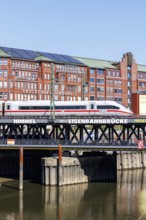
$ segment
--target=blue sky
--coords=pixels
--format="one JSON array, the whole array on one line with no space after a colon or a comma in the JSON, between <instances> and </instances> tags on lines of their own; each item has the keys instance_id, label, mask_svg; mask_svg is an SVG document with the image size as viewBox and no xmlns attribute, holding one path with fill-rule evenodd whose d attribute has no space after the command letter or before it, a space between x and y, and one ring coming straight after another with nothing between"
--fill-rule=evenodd
<instances>
[{"instance_id":1,"label":"blue sky","mask_svg":"<svg viewBox=\"0 0 146 220\"><path fill-rule=\"evenodd\" d=\"M137 63L146 65L146 0L75 0L71 1L67 0L11 0L1 1L1 10L0 17L1 23L0 28L1 32L0 37L0 46L48 52L83 57L107 60L119 61L125 52L132 52Z\"/></svg>"}]
</instances>

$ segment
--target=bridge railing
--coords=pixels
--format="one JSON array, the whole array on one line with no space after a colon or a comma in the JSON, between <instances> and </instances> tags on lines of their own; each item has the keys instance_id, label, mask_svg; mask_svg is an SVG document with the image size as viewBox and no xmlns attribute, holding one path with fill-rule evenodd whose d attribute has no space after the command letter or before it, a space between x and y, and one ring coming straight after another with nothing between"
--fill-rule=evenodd
<instances>
[{"instance_id":1,"label":"bridge railing","mask_svg":"<svg viewBox=\"0 0 146 220\"><path fill-rule=\"evenodd\" d=\"M83 141L77 141L71 142L70 140L62 139L55 140L49 139L13 139L13 141L12 146L13 144L18 145L48 145L48 146L61 144L64 145L81 146L114 146L116 147L121 146L138 146L138 142L125 141L121 141L117 142L113 141L105 142L107 141L92 141L87 143ZM10 143L9 139L1 139L0 141L0 145L11 145L11 141ZM145 146L145 143L144 144Z\"/></svg>"}]
</instances>

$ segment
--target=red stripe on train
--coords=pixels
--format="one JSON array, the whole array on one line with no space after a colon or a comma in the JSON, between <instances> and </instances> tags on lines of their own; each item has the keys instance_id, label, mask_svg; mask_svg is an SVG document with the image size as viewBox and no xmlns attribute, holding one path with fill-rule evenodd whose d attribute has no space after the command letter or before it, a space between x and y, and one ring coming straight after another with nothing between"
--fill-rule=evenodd
<instances>
[{"instance_id":1,"label":"red stripe on train","mask_svg":"<svg viewBox=\"0 0 146 220\"><path fill-rule=\"evenodd\" d=\"M126 112L118 110L106 110L102 112L103 111L97 110L54 110L54 112L59 113L63 112L66 113L101 113L106 114L106 112L109 113L113 113L117 114L115 113L119 113L128 114L126 113L131 114L128 112ZM9 113L47 113L51 111L49 110L26 110L28 111L24 110L26 111L22 110L7 110L4 112Z\"/></svg>"}]
</instances>

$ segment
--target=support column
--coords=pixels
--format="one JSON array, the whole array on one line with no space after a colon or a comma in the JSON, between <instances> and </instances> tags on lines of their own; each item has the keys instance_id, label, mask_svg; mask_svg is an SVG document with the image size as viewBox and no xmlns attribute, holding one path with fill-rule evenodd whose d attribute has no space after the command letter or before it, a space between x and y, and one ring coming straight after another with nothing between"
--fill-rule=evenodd
<instances>
[{"instance_id":1,"label":"support column","mask_svg":"<svg viewBox=\"0 0 146 220\"><path fill-rule=\"evenodd\" d=\"M20 150L20 154L19 167L19 190L23 190L23 148L21 145Z\"/></svg>"},{"instance_id":2,"label":"support column","mask_svg":"<svg viewBox=\"0 0 146 220\"><path fill-rule=\"evenodd\" d=\"M62 186L63 179L62 170L62 146L63 145L59 144L58 149L58 185L61 186Z\"/></svg>"}]
</instances>

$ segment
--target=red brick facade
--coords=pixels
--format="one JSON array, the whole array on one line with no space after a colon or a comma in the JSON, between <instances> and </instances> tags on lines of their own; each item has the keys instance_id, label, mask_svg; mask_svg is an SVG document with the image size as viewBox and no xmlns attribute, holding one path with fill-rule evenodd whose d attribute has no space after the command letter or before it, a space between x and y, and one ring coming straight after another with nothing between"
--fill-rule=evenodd
<instances>
[{"instance_id":1,"label":"red brick facade","mask_svg":"<svg viewBox=\"0 0 146 220\"><path fill-rule=\"evenodd\" d=\"M29 60L15 59L11 57L0 57L0 100L46 100L50 99L50 93L53 92L54 97L55 100L72 100L70 101L79 100L114 100L119 102L130 108L131 106L131 94L140 91L146 91L146 65L140 72L138 69L139 65L134 61L132 53L126 53L119 62L116 63L112 62L113 69L109 67L100 68L100 66L94 67L89 66L85 63L82 65L74 65L63 63L58 63L45 60ZM53 91L51 89L51 83L53 83ZM55 67L52 70L52 64Z\"/></svg>"}]
</instances>

